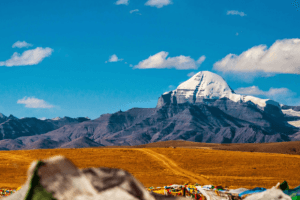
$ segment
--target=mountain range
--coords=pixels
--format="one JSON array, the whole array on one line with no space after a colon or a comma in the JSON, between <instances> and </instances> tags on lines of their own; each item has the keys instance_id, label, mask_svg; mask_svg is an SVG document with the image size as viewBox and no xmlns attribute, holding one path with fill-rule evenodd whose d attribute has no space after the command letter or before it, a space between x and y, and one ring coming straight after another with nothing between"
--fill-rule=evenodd
<instances>
[{"instance_id":1,"label":"mountain range","mask_svg":"<svg viewBox=\"0 0 300 200\"><path fill-rule=\"evenodd\" d=\"M236 94L228 85L223 78L216 74L206 71L201 71L186 81L180 84L175 90L164 93L159 97L156 108L133 108L124 112L120 111L112 114L104 114L94 120L82 117L72 118L68 117L42 120L34 118L25 118L19 119L11 115L7 117L0 113L0 150L34 149L53 148L72 148L102 146L126 145L131 146L171 140L180 140L211 143L258 143L292 141L300 140L300 106L288 106L269 99L262 99L252 96Z\"/></svg>"}]
</instances>

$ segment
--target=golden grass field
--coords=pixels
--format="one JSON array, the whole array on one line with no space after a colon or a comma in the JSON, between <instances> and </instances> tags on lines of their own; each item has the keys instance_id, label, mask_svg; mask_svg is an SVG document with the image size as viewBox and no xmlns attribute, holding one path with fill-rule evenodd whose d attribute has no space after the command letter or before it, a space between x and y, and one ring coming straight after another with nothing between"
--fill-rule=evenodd
<instances>
[{"instance_id":1,"label":"golden grass field","mask_svg":"<svg viewBox=\"0 0 300 200\"><path fill-rule=\"evenodd\" d=\"M300 185L300 155L293 155L269 153L247 152L232 151L192 148L84 148L80 149L52 149L32 150L0 151L0 188L16 188L24 183L27 178L27 171L31 162L38 159L45 159L57 155L62 155L70 159L78 168L99 167L107 167L124 169L128 171L147 187L154 186L162 186L175 183L182 184L186 182L204 184L210 183L216 185L227 186L233 188L244 187L248 188L259 187L264 187L269 188L285 180L289 183L290 187L295 187Z\"/></svg>"}]
</instances>

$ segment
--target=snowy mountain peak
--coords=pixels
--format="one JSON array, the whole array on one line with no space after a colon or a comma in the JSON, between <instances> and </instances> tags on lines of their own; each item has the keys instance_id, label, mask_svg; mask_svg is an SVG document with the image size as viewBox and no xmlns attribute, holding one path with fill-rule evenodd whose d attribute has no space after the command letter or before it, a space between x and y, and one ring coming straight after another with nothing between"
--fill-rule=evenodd
<instances>
[{"instance_id":1,"label":"snowy mountain peak","mask_svg":"<svg viewBox=\"0 0 300 200\"><path fill-rule=\"evenodd\" d=\"M224 79L220 76L211 72L207 71L202 71L200 72L199 72L193 76L188 80L182 83L177 87L176 92L178 94L184 94L187 98L192 95L196 97L203 97L206 99L217 99L223 96L234 93L234 92L228 85Z\"/></svg>"},{"instance_id":2,"label":"snowy mountain peak","mask_svg":"<svg viewBox=\"0 0 300 200\"><path fill-rule=\"evenodd\" d=\"M214 73L207 71L200 71L188 80L182 83L174 90L163 94L162 98L160 98L158 102L157 107L161 107L165 103L169 102L178 103L186 103L184 102L197 103L202 102L209 99L213 100L214 99L219 99L224 97L229 99L235 102L247 102L249 101L253 103L262 108L266 107L267 104L275 106L280 108L279 103L269 99L261 99L256 97L244 95L236 94L222 77Z\"/></svg>"}]
</instances>

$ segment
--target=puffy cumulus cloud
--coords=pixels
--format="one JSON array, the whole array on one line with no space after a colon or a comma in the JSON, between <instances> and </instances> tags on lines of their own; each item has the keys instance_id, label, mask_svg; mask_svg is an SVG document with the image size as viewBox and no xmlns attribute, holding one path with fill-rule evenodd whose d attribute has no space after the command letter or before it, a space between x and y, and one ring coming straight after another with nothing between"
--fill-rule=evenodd
<instances>
[{"instance_id":1,"label":"puffy cumulus cloud","mask_svg":"<svg viewBox=\"0 0 300 200\"><path fill-rule=\"evenodd\" d=\"M0 62L0 66L5 66L9 67L16 66L31 65L35 65L41 62L45 57L49 57L52 53L53 51L54 50L48 47L46 48L37 47L36 49L28 50L23 52L22 55L16 52L11 56L11 58L5 61Z\"/></svg>"},{"instance_id":2,"label":"puffy cumulus cloud","mask_svg":"<svg viewBox=\"0 0 300 200\"><path fill-rule=\"evenodd\" d=\"M300 39L285 39L283 40L277 40L268 50L266 45L255 46L251 48L239 55L233 54L229 54L219 61L213 65L213 69L219 71L228 72L245 73L270 74L286 73L287 74L300 74L300 58L299 54L300 50Z\"/></svg>"},{"instance_id":3,"label":"puffy cumulus cloud","mask_svg":"<svg viewBox=\"0 0 300 200\"><path fill-rule=\"evenodd\" d=\"M43 100L42 99L38 99L33 97L24 97L23 99L19 99L17 102L17 104L25 104L25 107L30 108L53 108L54 106L49 104Z\"/></svg>"},{"instance_id":4,"label":"puffy cumulus cloud","mask_svg":"<svg viewBox=\"0 0 300 200\"><path fill-rule=\"evenodd\" d=\"M189 77L191 77L195 75L197 73L193 72L191 72L186 75Z\"/></svg>"},{"instance_id":5,"label":"puffy cumulus cloud","mask_svg":"<svg viewBox=\"0 0 300 200\"><path fill-rule=\"evenodd\" d=\"M173 3L172 2L171 0L148 0L145 4L146 6L150 6L154 7L161 8L164 6L166 6Z\"/></svg>"},{"instance_id":6,"label":"puffy cumulus cloud","mask_svg":"<svg viewBox=\"0 0 300 200\"><path fill-rule=\"evenodd\" d=\"M205 59L205 56L202 56L196 61L188 56L184 56L182 55L175 57L167 57L169 53L164 51L162 51L138 63L138 65L135 65L134 68L143 69L158 68L156 69L169 68L175 68L180 70L189 69L197 69Z\"/></svg>"},{"instance_id":7,"label":"puffy cumulus cloud","mask_svg":"<svg viewBox=\"0 0 300 200\"><path fill-rule=\"evenodd\" d=\"M293 92L287 88L271 88L267 91L264 91L260 89L256 86L252 86L250 87L242 87L235 90L234 89L235 93L239 94L255 96L259 96L277 101L281 103L284 103L288 105L295 104L295 102L299 102L299 97L296 97L296 93L294 92Z\"/></svg>"},{"instance_id":8,"label":"puffy cumulus cloud","mask_svg":"<svg viewBox=\"0 0 300 200\"><path fill-rule=\"evenodd\" d=\"M257 86L250 86L252 87L239 88L236 90L234 91L239 94L250 95L261 95L265 96L270 97L278 95L292 95L296 94L292 92L287 88L270 88L269 91L264 91L260 90Z\"/></svg>"},{"instance_id":9,"label":"puffy cumulus cloud","mask_svg":"<svg viewBox=\"0 0 300 200\"><path fill-rule=\"evenodd\" d=\"M14 47L21 48L33 46L32 44L25 42L27 41L24 41L20 42L22 41L19 41L15 42L12 46L12 48L16 48Z\"/></svg>"},{"instance_id":10,"label":"puffy cumulus cloud","mask_svg":"<svg viewBox=\"0 0 300 200\"><path fill-rule=\"evenodd\" d=\"M241 12L234 10L229 10L231 11L227 11L227 15L241 15L239 16L243 17L247 15L243 12Z\"/></svg>"},{"instance_id":11,"label":"puffy cumulus cloud","mask_svg":"<svg viewBox=\"0 0 300 200\"><path fill-rule=\"evenodd\" d=\"M265 92L261 90L256 86L253 86L249 87L242 87L235 90L236 93L246 95L261 95L265 93Z\"/></svg>"},{"instance_id":12,"label":"puffy cumulus cloud","mask_svg":"<svg viewBox=\"0 0 300 200\"><path fill-rule=\"evenodd\" d=\"M123 5L121 4L125 5L128 5L129 4L129 0L119 0L114 3L117 5Z\"/></svg>"},{"instance_id":13,"label":"puffy cumulus cloud","mask_svg":"<svg viewBox=\"0 0 300 200\"><path fill-rule=\"evenodd\" d=\"M116 62L121 61L124 59L119 59L116 54L112 54L114 55L110 56L109 60L104 63L111 62Z\"/></svg>"}]
</instances>

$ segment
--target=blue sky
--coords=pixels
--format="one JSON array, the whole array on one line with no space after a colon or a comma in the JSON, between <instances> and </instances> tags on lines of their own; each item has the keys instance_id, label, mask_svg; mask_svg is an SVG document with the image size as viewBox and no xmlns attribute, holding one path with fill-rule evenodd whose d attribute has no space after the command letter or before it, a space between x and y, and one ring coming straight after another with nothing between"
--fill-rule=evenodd
<instances>
[{"instance_id":1,"label":"blue sky","mask_svg":"<svg viewBox=\"0 0 300 200\"><path fill-rule=\"evenodd\" d=\"M105 1L89 0L42 1L38 0L11 0L0 2L0 75L0 112L6 115L12 114L17 117L53 118L59 116L98 118L102 114L125 110L135 107L155 107L157 100L162 93L174 89L194 73L207 70L221 75L234 90L240 93L276 100L283 104L300 105L300 40L299 11L293 0L280 1L272 0L213 0L109 0Z\"/></svg>"}]
</instances>

